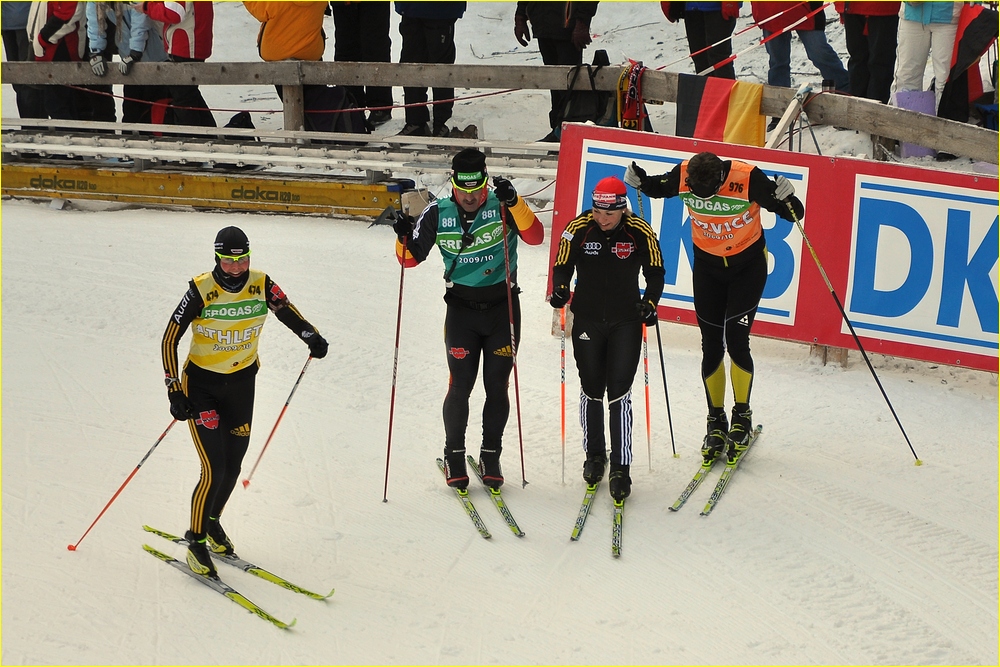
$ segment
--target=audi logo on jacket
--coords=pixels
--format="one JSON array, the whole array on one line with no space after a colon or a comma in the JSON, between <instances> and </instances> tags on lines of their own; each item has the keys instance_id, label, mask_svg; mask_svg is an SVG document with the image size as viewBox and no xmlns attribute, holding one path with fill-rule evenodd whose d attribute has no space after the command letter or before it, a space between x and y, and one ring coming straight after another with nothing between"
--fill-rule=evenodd
<instances>
[{"instance_id":1,"label":"audi logo on jacket","mask_svg":"<svg viewBox=\"0 0 1000 667\"><path fill-rule=\"evenodd\" d=\"M659 300L664 284L663 260L658 240L651 226L641 218L627 211L618 225L609 234L602 231L594 220L591 210L587 210L569 223L562 234L552 272L554 285L569 285L575 270L577 278L571 309L575 315L608 322L640 319L636 306L640 298L638 277L641 270L644 277L646 293L655 304Z\"/></svg>"}]
</instances>

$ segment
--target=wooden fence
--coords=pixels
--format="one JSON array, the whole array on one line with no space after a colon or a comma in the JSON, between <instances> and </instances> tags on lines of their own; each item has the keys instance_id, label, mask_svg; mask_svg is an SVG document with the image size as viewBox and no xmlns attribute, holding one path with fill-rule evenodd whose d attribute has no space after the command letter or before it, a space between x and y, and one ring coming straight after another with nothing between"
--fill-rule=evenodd
<instances>
[{"instance_id":1,"label":"wooden fence","mask_svg":"<svg viewBox=\"0 0 1000 667\"><path fill-rule=\"evenodd\" d=\"M194 85L283 85L284 128L295 131L303 128L302 85L363 85L448 87L493 90L520 89L570 89L572 66L516 66L284 61L276 63L142 63L137 63L127 77L112 67L104 78L95 77L87 62L67 63L6 62L0 64L0 83L88 85L101 84ZM838 126L952 153L997 165L998 161L998 132L885 105L870 100L835 94L820 94L808 101L805 110L811 122ZM642 91L647 100L676 102L678 73L647 70L642 77ZM780 117L794 98L794 89L765 86L759 113L770 116ZM598 90L616 90L621 68L616 66L602 68L595 77ZM587 77L578 77L574 89L590 89Z\"/></svg>"}]
</instances>

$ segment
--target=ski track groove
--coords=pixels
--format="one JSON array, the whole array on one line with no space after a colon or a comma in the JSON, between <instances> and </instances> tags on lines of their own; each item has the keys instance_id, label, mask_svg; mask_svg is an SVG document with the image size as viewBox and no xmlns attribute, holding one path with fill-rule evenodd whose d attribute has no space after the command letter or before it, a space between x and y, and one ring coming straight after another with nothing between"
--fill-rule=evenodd
<instances>
[{"instance_id":1,"label":"ski track groove","mask_svg":"<svg viewBox=\"0 0 1000 667\"><path fill-rule=\"evenodd\" d=\"M789 540L800 541L802 550L813 553L808 562L824 560L828 565L807 576L792 577L792 585L784 585L789 591L812 590L813 596L800 602L820 611L834 607L816 603L827 598L840 600L839 610L856 610L855 614L835 613L833 626L838 636L848 632L857 636L842 647L856 661L920 663L979 662L985 658L968 655L961 647L979 644L983 632L989 632L988 623L969 628L968 614L956 608L954 621L946 624L939 621L940 614L932 610L922 613L902 606L897 597L884 590L886 577L895 589L916 586L929 593L940 584L959 592L982 611L990 612L971 592L960 589L911 551L929 537L920 522L911 523L903 512L889 506L862 498L858 494L814 480L820 486L795 494L774 485L794 502L779 504L784 511L766 519L776 533L789 533ZM867 534L844 520L843 505L853 507L869 522L881 512L900 519L898 527L889 519L879 518ZM933 578L933 583L912 575L904 582L895 582L900 577L898 557ZM873 628L865 620L876 611L881 619L890 616L898 622ZM877 657L887 642L897 644L899 651ZM792 532L792 526L801 527L805 519L815 527L807 532ZM795 572L799 567L790 563L773 569ZM824 491L834 499L817 503L815 498ZM927 599L950 599L950 596L932 595ZM904 541L903 550L894 546L901 537ZM906 534L911 527L918 531L916 537ZM854 563L861 563L866 569L858 572ZM866 535L878 535L887 539L866 538ZM838 526L839 531L831 531L831 521ZM890 531L880 532L884 524L890 526ZM810 542L809 537L818 537L820 542ZM826 623L817 618L816 623Z\"/></svg>"}]
</instances>

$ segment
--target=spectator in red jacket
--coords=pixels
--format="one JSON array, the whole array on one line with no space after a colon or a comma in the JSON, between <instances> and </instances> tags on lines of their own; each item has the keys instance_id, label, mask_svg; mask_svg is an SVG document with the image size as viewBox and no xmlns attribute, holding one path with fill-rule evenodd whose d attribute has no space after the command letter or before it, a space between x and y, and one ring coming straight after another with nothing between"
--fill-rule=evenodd
<instances>
[{"instance_id":1,"label":"spectator in red jacket","mask_svg":"<svg viewBox=\"0 0 1000 667\"><path fill-rule=\"evenodd\" d=\"M849 91L851 95L876 100L886 104L889 100L895 68L900 2L834 2L845 28L846 44L849 54L847 70L849 77Z\"/></svg>"},{"instance_id":2,"label":"spectator in red jacket","mask_svg":"<svg viewBox=\"0 0 1000 667\"><path fill-rule=\"evenodd\" d=\"M214 13L213 2L138 2L137 7L152 19L163 23L163 34L164 46L170 62L204 62L212 55ZM170 85L175 124L217 127L214 117L197 86Z\"/></svg>"},{"instance_id":3,"label":"spectator in red jacket","mask_svg":"<svg viewBox=\"0 0 1000 667\"><path fill-rule=\"evenodd\" d=\"M29 12L27 29L32 46L35 61L56 62L75 62L83 60L86 52L85 2L32 2ZM83 105L82 96L70 88L63 86L47 85L42 87L42 103L46 117L55 119L76 120L80 118Z\"/></svg>"},{"instance_id":4,"label":"spectator in red jacket","mask_svg":"<svg viewBox=\"0 0 1000 667\"><path fill-rule=\"evenodd\" d=\"M707 72L707 76L735 79L735 68L731 62L717 68L714 66L732 56L732 43L728 38L732 36L740 10L742 2L660 2L661 8L668 21L673 22L683 19L691 56L696 73ZM722 40L726 40L714 46L706 48Z\"/></svg>"}]
</instances>

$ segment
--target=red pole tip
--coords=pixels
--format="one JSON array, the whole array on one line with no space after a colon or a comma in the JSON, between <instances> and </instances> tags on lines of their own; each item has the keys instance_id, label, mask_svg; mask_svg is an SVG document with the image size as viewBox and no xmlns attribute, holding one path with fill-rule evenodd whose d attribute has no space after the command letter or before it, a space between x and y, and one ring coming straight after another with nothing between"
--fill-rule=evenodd
<instances>
[{"instance_id":1,"label":"red pole tip","mask_svg":"<svg viewBox=\"0 0 1000 667\"><path fill-rule=\"evenodd\" d=\"M67 546L67 549L70 551L76 551L76 546L71 544Z\"/></svg>"},{"instance_id":2,"label":"red pole tip","mask_svg":"<svg viewBox=\"0 0 1000 667\"><path fill-rule=\"evenodd\" d=\"M243 480L242 484L245 490L249 485L250 481L248 478L247 480Z\"/></svg>"}]
</instances>

